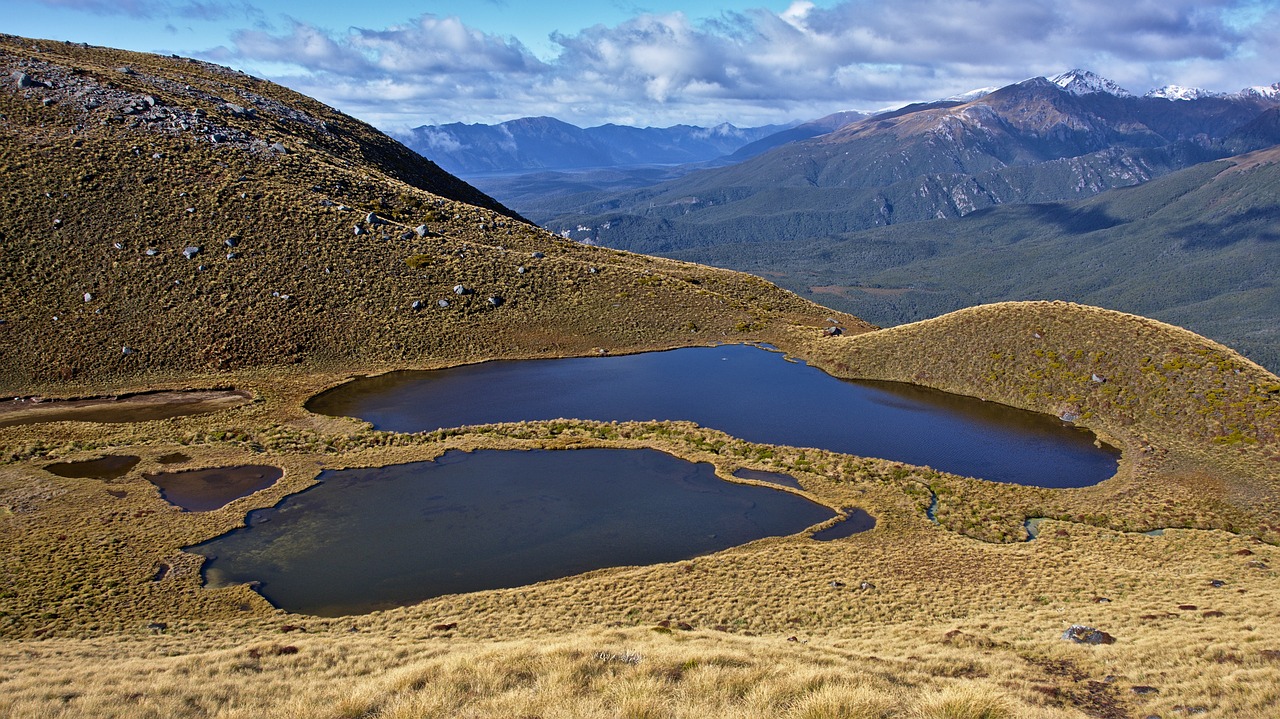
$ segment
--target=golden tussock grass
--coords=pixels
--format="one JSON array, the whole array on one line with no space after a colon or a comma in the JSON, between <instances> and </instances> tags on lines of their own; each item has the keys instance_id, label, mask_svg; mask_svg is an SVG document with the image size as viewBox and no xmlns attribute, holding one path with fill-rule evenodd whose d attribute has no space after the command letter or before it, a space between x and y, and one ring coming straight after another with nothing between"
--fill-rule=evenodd
<instances>
[{"instance_id":1,"label":"golden tussock grass","mask_svg":"<svg viewBox=\"0 0 1280 719\"><path fill-rule=\"evenodd\" d=\"M0 428L0 714L16 717L875 717L980 719L1178 716L1269 718L1280 712L1280 487L1280 379L1218 344L1152 320L1063 303L1001 303L883 332L839 315L856 336L824 337L825 310L750 276L566 243L525 224L356 121L271 84L198 62L0 37L0 63L62 87L0 90L5 252L0 300L0 388L10 395L93 396L132 390L238 387L254 401L208 414L118 425L66 422ZM876 515L875 530L828 543L801 534L771 538L679 563L606 569L531 586L430 599L416 605L354 617L320 618L278 612L248 587L203 588L199 558L180 549L242 525L246 513L309 487L320 470L430 459L450 449L570 449L652 447L692 461L712 462L725 480L740 467L792 473L812 500ZM729 340L769 341L840 376L911 382L1068 417L1124 451L1118 475L1094 487L1062 491L1012 486L831 452L750 443L684 422L604 423L564 419L400 435L305 411L305 399L358 373L493 359L632 351ZM284 468L277 484L212 512L184 513L164 502L142 473L251 463ZM53 477L44 463L137 454L140 464L111 482ZM1074 622L1098 627L1117 638L1113 645L1077 646L1059 637ZM177 254L189 242L210 248L199 260ZM239 259L223 259L224 240L235 238ZM1033 543L1021 526L1044 516ZM229 110L227 104L251 104L256 118ZM167 466L159 458L178 451L190 459ZM925 517L936 495L937 523Z\"/></svg>"}]
</instances>

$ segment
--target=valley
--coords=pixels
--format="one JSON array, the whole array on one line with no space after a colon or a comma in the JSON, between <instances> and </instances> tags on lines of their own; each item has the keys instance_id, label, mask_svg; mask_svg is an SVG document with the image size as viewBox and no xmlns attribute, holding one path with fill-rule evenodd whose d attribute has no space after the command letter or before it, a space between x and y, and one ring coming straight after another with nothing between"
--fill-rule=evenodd
<instances>
[{"instance_id":1,"label":"valley","mask_svg":"<svg viewBox=\"0 0 1280 719\"><path fill-rule=\"evenodd\" d=\"M833 219L829 275L790 264L742 234L763 276L586 244L529 224L530 211L492 199L359 120L275 84L209 62L4 35L0 40L0 161L6 210L0 214L0 389L18 409L159 392L218 392L212 405L173 416L0 421L0 710L9 717L382 717L846 717L1112 719L1191 715L1261 719L1275 715L1280 683L1280 377L1229 346L1157 319L1059 300L1050 284L1017 302L952 302L961 284L850 278L846 248L871 243ZM355 613L272 603L256 576L206 582L219 562L191 549L306 505L339 473L369 479L417 463L424 473L493 461L606 459L618 452L697 471L700 491L774 492L817 512L792 524L672 555L592 564L562 574L365 606ZM995 417L1026 410L1103 455L1075 426L1118 452L1101 475L1056 486L995 481L861 450L757 435L664 408L644 416L475 417L397 428L314 407L358 377L387 380L402 371L484 371L519 361L591 363L641 379L654 350L761 354L822 379L901 383L917 394L949 393ZM1240 155L1224 136L1207 163L1183 169L1158 147L1151 181L1118 194L975 211L953 225L983 227L985 242L1025 252L1088 235L1099 242L1154 241L1149 218L1171 212L1188 227L1185 251L1257 252L1268 216L1240 202L1228 209L1256 219L1237 240L1197 212L1270 181L1268 155ZM723 378L742 406L679 385L670 366L652 373L639 393L709 404L752 425L748 410L783 416L802 393L778 379ZM886 329L828 305L861 294L891 302L938 293L926 319ZM333 514L299 513L316 537L330 536L352 500L376 504L367 535L395 510L419 517L401 491L377 499L357 481ZM367 567L450 553L428 538L356 550L342 561ZM907 248L881 270L946 274L945 253L972 274L990 271L956 241L932 267ZM784 183L770 195L743 193L744 204L802 196L818 218L843 202ZM553 379L513 379L494 401L502 407L519 391L559 399ZM235 491L208 494L201 471L234 475ZM815 417L838 435L872 435L877 427ZM661 243L690 236L673 215L649 237ZM462 481L477 497L461 506L491 510L502 497ZM485 527L521 540L519 511ZM679 177L679 184L744 172L745 164ZM1231 301L1252 308L1269 289L1262 281ZM1243 323L1240 336L1267 343L1263 325ZM725 232L683 252L727 248ZM879 395L902 412L922 414L919 404ZM1106 161L1121 166L1148 151L1143 146ZM744 345L769 345L804 366ZM818 536L847 522L864 531ZM910 446L941 443L929 429ZM479 405L478 390L448 402ZM927 221L880 229L914 232Z\"/></svg>"}]
</instances>

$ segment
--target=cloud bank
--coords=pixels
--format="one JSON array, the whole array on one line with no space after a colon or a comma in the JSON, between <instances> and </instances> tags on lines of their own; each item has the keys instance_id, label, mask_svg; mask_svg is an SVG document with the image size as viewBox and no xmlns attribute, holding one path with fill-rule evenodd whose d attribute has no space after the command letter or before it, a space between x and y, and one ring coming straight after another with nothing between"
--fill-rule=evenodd
<instances>
[{"instance_id":1,"label":"cloud bank","mask_svg":"<svg viewBox=\"0 0 1280 719\"><path fill-rule=\"evenodd\" d=\"M872 109L947 96L977 87L996 86L1076 67L1091 69L1138 93L1170 82L1221 91L1280 81L1280 7L1255 0L1064 0L1049 5L1018 0L846 0L828 8L797 0L785 11L753 10L695 22L683 14L640 14L616 26L599 25L550 37L559 54L540 60L517 39L485 33L454 18L426 14L408 23L380 29L352 28L337 33L294 20L283 32L238 31L230 44L208 51L206 57L248 68L271 68L267 75L385 127L462 121L493 122L529 115L551 115L583 125L607 122L662 125L679 122L755 124L818 116L842 109Z\"/></svg>"}]
</instances>

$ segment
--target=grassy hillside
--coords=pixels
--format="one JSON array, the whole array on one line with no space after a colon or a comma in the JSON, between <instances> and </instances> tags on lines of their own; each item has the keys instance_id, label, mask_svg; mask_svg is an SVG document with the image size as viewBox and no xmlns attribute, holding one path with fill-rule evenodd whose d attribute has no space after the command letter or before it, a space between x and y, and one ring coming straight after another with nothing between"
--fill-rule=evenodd
<instances>
[{"instance_id":1,"label":"grassy hillside","mask_svg":"<svg viewBox=\"0 0 1280 719\"><path fill-rule=\"evenodd\" d=\"M1109 192L1081 202L1000 207L979 211L958 220L914 223L784 245L743 244L678 252L674 256L760 273L784 286L883 325L896 325L987 302L1032 299L1068 299L1137 313L1187 327L1229 345L1270 368L1280 367L1280 337L1275 319L1280 313L1280 240L1274 219L1280 214L1280 150L1274 148L1184 170L1138 187Z\"/></svg>"},{"instance_id":2,"label":"grassy hillside","mask_svg":"<svg viewBox=\"0 0 1280 719\"><path fill-rule=\"evenodd\" d=\"M1280 709L1280 439L1280 378L1224 347L1185 330L1132 315L1063 303L1000 303L880 332L744 274L567 243L527 225L355 121L272 85L200 63L5 37L0 134L6 198L0 292L0 390L11 394L101 395L124 389L232 387L252 399L203 414L118 424L67 421L0 427L0 715L11 717L320 717L326 719L456 717L785 717L793 719L1133 719L1155 715L1271 719ZM807 498L841 512L861 507L877 519L874 531L823 543L801 531L674 563L606 569L523 587L448 596L371 614L330 619L282 612L247 585L203 587L200 557L182 549L244 525L246 514L313 486L321 471L435 459L450 450L586 448L650 448L712 466L728 482L740 468L791 473ZM764 339L839 376L908 381L1068 417L1123 450L1117 476L1091 487L1063 490L1009 485L825 450L756 444L681 421L601 423L570 418L402 434L306 411L305 400L357 373L403 367L438 367L500 356L532 357ZM284 470L277 483L210 512L178 512L144 474L261 463ZM47 464L130 454L138 463L111 480L55 476ZM1076 622L1108 632L1113 644L1072 644L1061 637ZM828 337L826 316L841 320L850 333Z\"/></svg>"},{"instance_id":3,"label":"grassy hillside","mask_svg":"<svg viewBox=\"0 0 1280 719\"><path fill-rule=\"evenodd\" d=\"M0 329L6 349L0 356L0 388L11 395L61 381L92 385L190 373L298 363L359 368L512 355L584 353L601 346L639 347L746 337L737 326L761 328L786 313L821 317L829 312L745 275L582 246L534 228L497 203L359 121L270 83L195 61L7 37L0 40L0 174L6 211L0 215Z\"/></svg>"}]
</instances>

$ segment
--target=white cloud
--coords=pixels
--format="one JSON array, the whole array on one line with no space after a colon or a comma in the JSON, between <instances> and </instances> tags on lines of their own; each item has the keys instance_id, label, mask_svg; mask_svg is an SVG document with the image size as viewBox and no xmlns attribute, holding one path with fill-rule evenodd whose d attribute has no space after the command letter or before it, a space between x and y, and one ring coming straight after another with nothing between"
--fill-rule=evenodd
<instances>
[{"instance_id":1,"label":"white cloud","mask_svg":"<svg viewBox=\"0 0 1280 719\"><path fill-rule=\"evenodd\" d=\"M869 108L943 97L978 87L1001 85L1078 66L1094 70L1139 93L1170 82L1226 90L1280 80L1280 44L1272 41L1280 27L1280 9L1243 0L1062 0L1054 5L1014 0L846 0L826 9L806 0L795 0L785 11L754 10L697 22L682 14L640 14L616 26L598 25L550 38L560 52L552 61L540 61L517 39L484 33L453 18L427 14L411 22L379 30L356 28L334 34L297 21L282 35L246 30L235 35L233 46L209 52L212 58L241 64L286 62L298 68L289 84L385 126L468 121L494 122L524 115L552 115L581 125L618 120L662 125L677 122L750 124L818 116L838 109Z\"/></svg>"}]
</instances>

